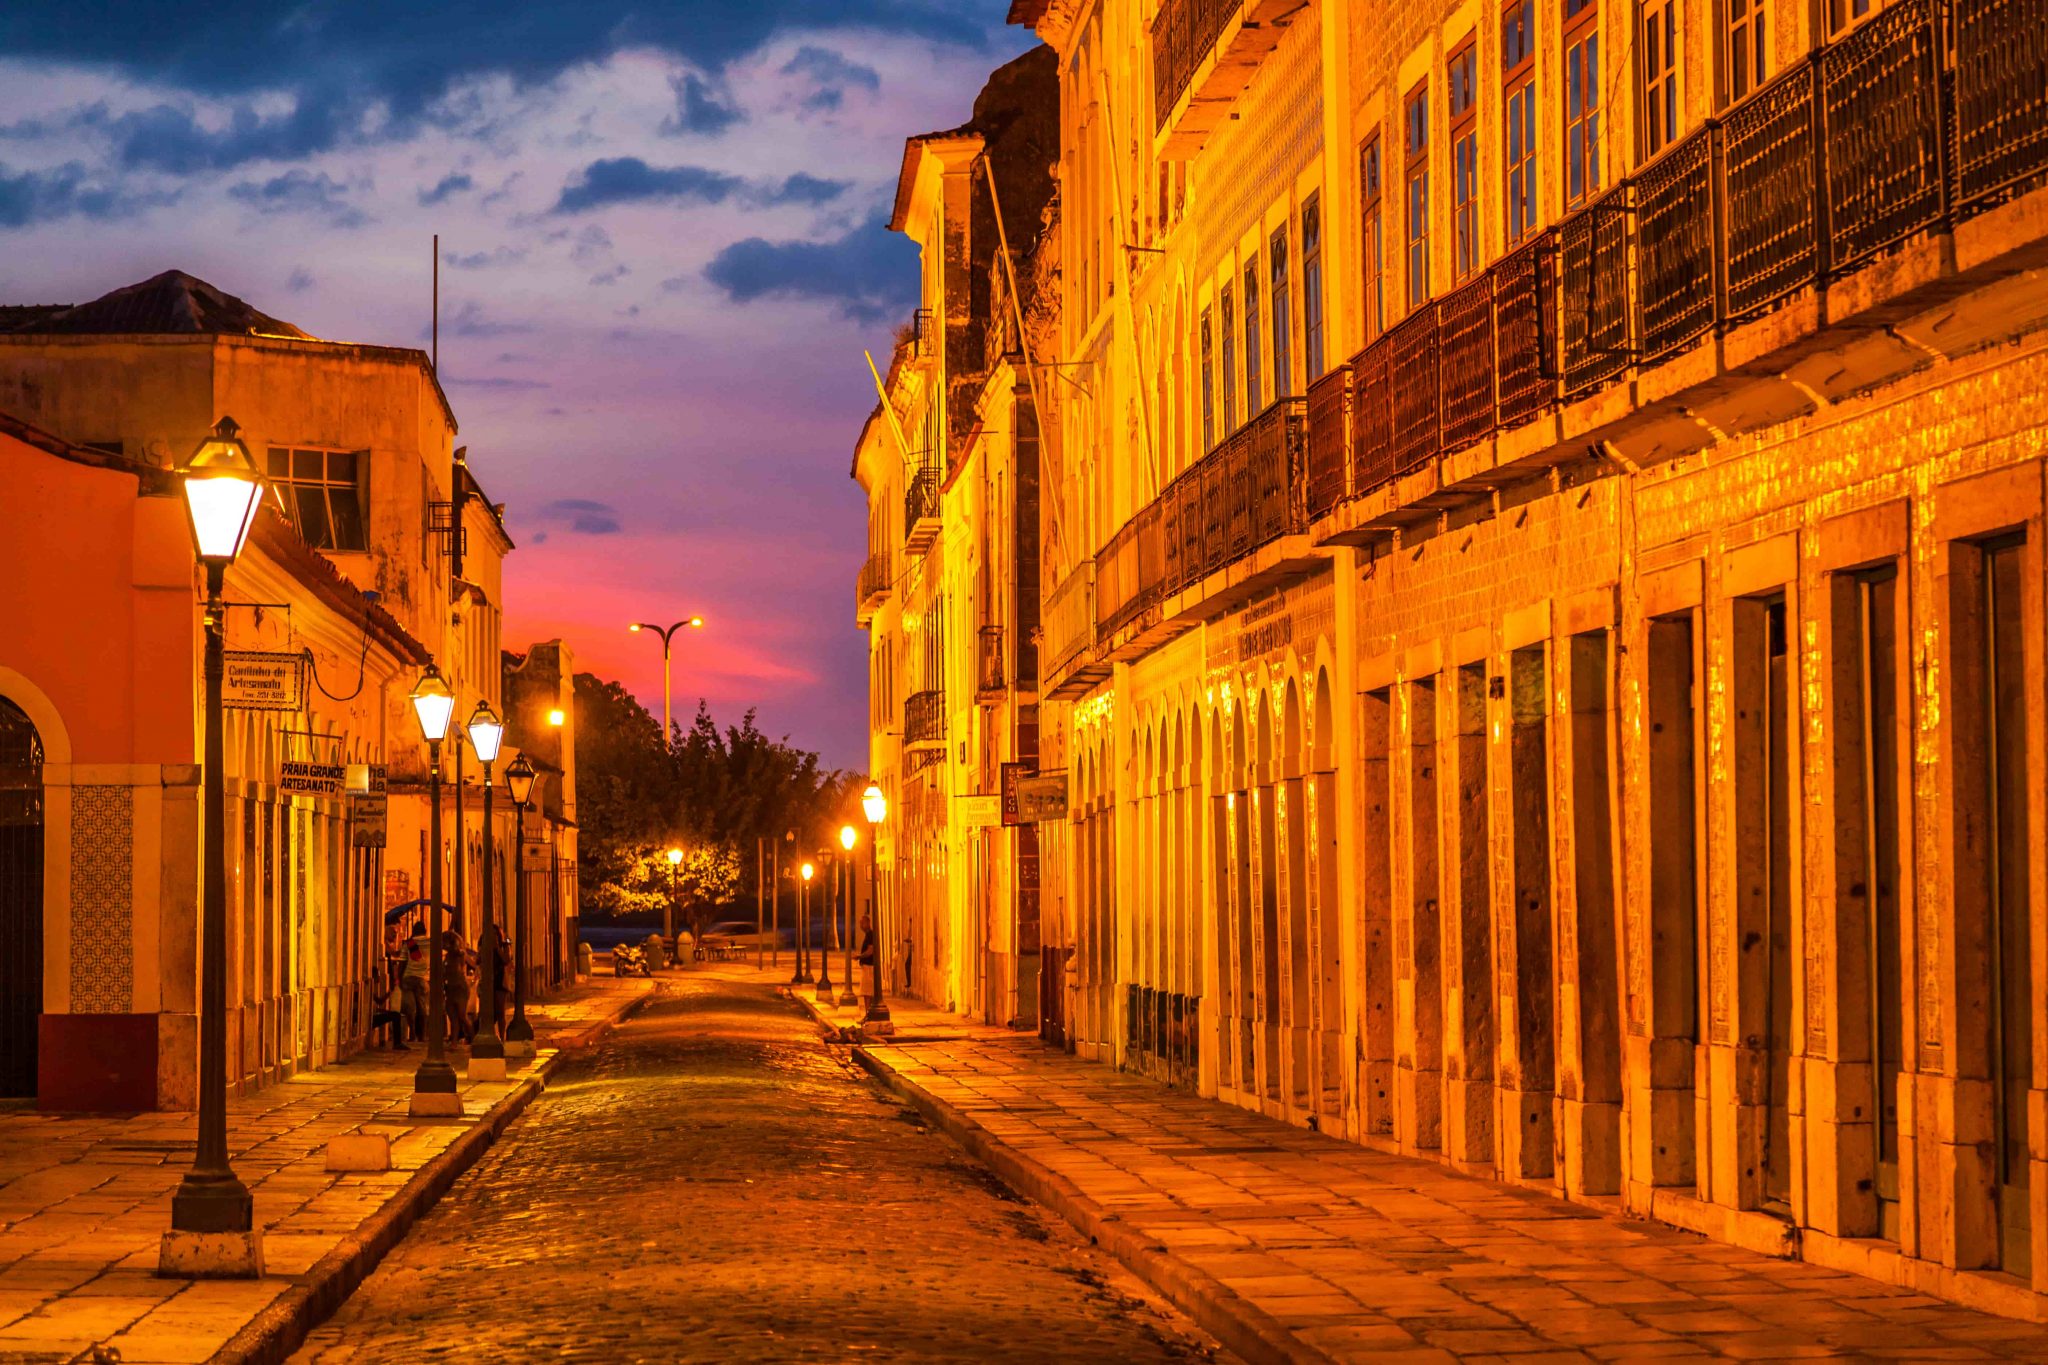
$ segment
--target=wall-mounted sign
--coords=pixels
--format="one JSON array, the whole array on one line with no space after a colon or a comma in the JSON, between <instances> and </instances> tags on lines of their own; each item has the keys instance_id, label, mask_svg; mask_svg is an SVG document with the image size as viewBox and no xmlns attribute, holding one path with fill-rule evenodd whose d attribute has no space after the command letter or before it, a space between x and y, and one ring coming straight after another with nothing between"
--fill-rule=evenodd
<instances>
[{"instance_id":1,"label":"wall-mounted sign","mask_svg":"<svg viewBox=\"0 0 2048 1365\"><path fill-rule=\"evenodd\" d=\"M386 766L382 764L368 764L350 763L345 768L345 790L352 796L383 796L387 791Z\"/></svg>"},{"instance_id":2,"label":"wall-mounted sign","mask_svg":"<svg viewBox=\"0 0 2048 1365\"><path fill-rule=\"evenodd\" d=\"M226 707L253 710L294 711L302 709L304 702L305 659L304 654L250 651L226 651L223 681L223 702Z\"/></svg>"},{"instance_id":3,"label":"wall-mounted sign","mask_svg":"<svg viewBox=\"0 0 2048 1365\"><path fill-rule=\"evenodd\" d=\"M1025 823L1068 819L1069 806L1067 775L1063 772L1036 774L1020 779L1017 790L1018 820Z\"/></svg>"},{"instance_id":4,"label":"wall-mounted sign","mask_svg":"<svg viewBox=\"0 0 2048 1365\"><path fill-rule=\"evenodd\" d=\"M380 793L355 796L352 803L353 823L353 846L359 848L385 848L387 841L388 819L388 798Z\"/></svg>"},{"instance_id":5,"label":"wall-mounted sign","mask_svg":"<svg viewBox=\"0 0 2048 1365\"><path fill-rule=\"evenodd\" d=\"M1016 826L1024 823L1019 814L1017 792L1019 783L1032 773L1031 765L1023 763L1003 763L1000 770L1000 788L1002 823L1006 826Z\"/></svg>"},{"instance_id":6,"label":"wall-mounted sign","mask_svg":"<svg viewBox=\"0 0 2048 1365\"><path fill-rule=\"evenodd\" d=\"M343 765L295 761L288 761L280 763L279 791L286 794L316 796L338 796L342 794L345 772Z\"/></svg>"},{"instance_id":7,"label":"wall-mounted sign","mask_svg":"<svg viewBox=\"0 0 2048 1365\"><path fill-rule=\"evenodd\" d=\"M954 797L954 810L962 825L967 828L995 827L1002 823L1001 799L999 794L965 794Z\"/></svg>"}]
</instances>

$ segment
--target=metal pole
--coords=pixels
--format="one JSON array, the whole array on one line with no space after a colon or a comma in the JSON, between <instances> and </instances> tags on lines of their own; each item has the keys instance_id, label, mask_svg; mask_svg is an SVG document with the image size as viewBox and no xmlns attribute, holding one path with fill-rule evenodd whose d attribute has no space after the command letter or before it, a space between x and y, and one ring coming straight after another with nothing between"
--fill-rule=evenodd
<instances>
[{"instance_id":1,"label":"metal pole","mask_svg":"<svg viewBox=\"0 0 2048 1365\"><path fill-rule=\"evenodd\" d=\"M223 612L224 563L206 563L204 683L205 699L203 769L204 860L201 915L201 992L198 1115L195 1160L172 1198L172 1228L189 1233L252 1233L254 1201L230 1164L226 1131L226 878L223 710L224 645Z\"/></svg>"},{"instance_id":2,"label":"metal pole","mask_svg":"<svg viewBox=\"0 0 2048 1365\"><path fill-rule=\"evenodd\" d=\"M506 1040L517 1043L531 1043L533 1032L525 1013L526 981L528 970L528 927L527 888L524 867L523 822L526 802L516 802L515 835L515 880L514 893L515 933L515 972L513 1002L513 1016L506 1030Z\"/></svg>"},{"instance_id":3,"label":"metal pole","mask_svg":"<svg viewBox=\"0 0 2048 1365\"><path fill-rule=\"evenodd\" d=\"M494 917L495 899L493 858L495 834L492 818L493 792L492 762L484 762L482 874L483 887L482 920L478 941L480 966L479 989L479 1017L471 1048L472 1061L479 1058L502 1060L505 1054L496 1019L496 954L498 937Z\"/></svg>"},{"instance_id":4,"label":"metal pole","mask_svg":"<svg viewBox=\"0 0 2048 1365\"><path fill-rule=\"evenodd\" d=\"M459 936L467 937L466 861L467 857L463 751L467 730L461 730L454 748L454 800L456 831L454 869L455 882L453 902L454 926Z\"/></svg>"},{"instance_id":5,"label":"metal pole","mask_svg":"<svg viewBox=\"0 0 2048 1365\"><path fill-rule=\"evenodd\" d=\"M765 858L762 838L757 835L757 971L761 970L763 965L764 896Z\"/></svg>"},{"instance_id":6,"label":"metal pole","mask_svg":"<svg viewBox=\"0 0 2048 1365\"><path fill-rule=\"evenodd\" d=\"M415 1074L413 1113L459 1112L456 1075L444 1057L446 1023L442 940L442 853L440 741L429 741L430 761L429 878L429 962L427 1054ZM447 1097L421 1103L424 1096Z\"/></svg>"},{"instance_id":7,"label":"metal pole","mask_svg":"<svg viewBox=\"0 0 2048 1365\"><path fill-rule=\"evenodd\" d=\"M856 926L854 910L856 899L856 875L851 853L848 849L848 855L842 862L841 894L842 898L841 916L843 960L842 993L838 1002L842 1006L858 1006L859 999L855 984L854 963L854 937Z\"/></svg>"},{"instance_id":8,"label":"metal pole","mask_svg":"<svg viewBox=\"0 0 2048 1365\"><path fill-rule=\"evenodd\" d=\"M770 965L779 968L779 907L780 885L779 879L780 845L775 843L771 848L769 857L770 885L769 896L773 945L771 949Z\"/></svg>"},{"instance_id":9,"label":"metal pole","mask_svg":"<svg viewBox=\"0 0 2048 1365\"><path fill-rule=\"evenodd\" d=\"M836 859L830 862L832 877L819 885L819 902L821 929L818 959L819 963L816 997L820 1003L831 1004L834 999L834 988L829 975L830 945L833 917L833 880L838 874ZM822 854L820 859L830 857Z\"/></svg>"},{"instance_id":10,"label":"metal pole","mask_svg":"<svg viewBox=\"0 0 2048 1365\"><path fill-rule=\"evenodd\" d=\"M669 750L672 742L671 659L671 643L673 627L662 632L664 668L664 698L663 745L665 753Z\"/></svg>"},{"instance_id":11,"label":"metal pole","mask_svg":"<svg viewBox=\"0 0 2048 1365\"><path fill-rule=\"evenodd\" d=\"M676 876L677 864L670 860L670 894L664 907L664 940L672 940L674 936L674 916L676 896Z\"/></svg>"},{"instance_id":12,"label":"metal pole","mask_svg":"<svg viewBox=\"0 0 2048 1365\"><path fill-rule=\"evenodd\" d=\"M868 1007L863 1022L863 1031L871 1035L887 1034L894 1030L883 995L881 961L883 957L879 898L878 864L879 824L872 825L869 852L869 893L872 922L874 957L871 967L871 986Z\"/></svg>"}]
</instances>

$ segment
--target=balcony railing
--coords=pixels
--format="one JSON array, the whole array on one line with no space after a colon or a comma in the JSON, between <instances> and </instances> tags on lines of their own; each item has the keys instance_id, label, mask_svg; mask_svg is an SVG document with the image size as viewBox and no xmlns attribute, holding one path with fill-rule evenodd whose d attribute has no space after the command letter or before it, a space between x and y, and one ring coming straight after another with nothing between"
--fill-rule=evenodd
<instances>
[{"instance_id":1,"label":"balcony railing","mask_svg":"<svg viewBox=\"0 0 2048 1365\"><path fill-rule=\"evenodd\" d=\"M1095 563L1091 560L1085 560L1074 568L1045 599L1042 610L1043 650L1043 671L1048 682L1063 677L1069 665L1095 642Z\"/></svg>"},{"instance_id":2,"label":"balcony railing","mask_svg":"<svg viewBox=\"0 0 2048 1365\"><path fill-rule=\"evenodd\" d=\"M1242 6L1242 0L1165 0L1153 24L1152 39L1156 126L1163 127L1203 61Z\"/></svg>"},{"instance_id":3,"label":"balcony railing","mask_svg":"<svg viewBox=\"0 0 2048 1365\"><path fill-rule=\"evenodd\" d=\"M928 543L930 527L920 527L920 523L936 520L939 514L940 471L932 465L919 465L911 468L906 481L904 526L907 540L913 544Z\"/></svg>"},{"instance_id":4,"label":"balcony railing","mask_svg":"<svg viewBox=\"0 0 2048 1365\"><path fill-rule=\"evenodd\" d=\"M1336 374L1313 391L1307 503L1319 515L1434 458L1536 417L1688 347L1715 329L1731 329L1867 264L1874 255L2048 178L2048 0L1903 0L1798 64L1461 288L1412 312L1339 370L1347 402L1338 402ZM1943 32L1953 32L1953 54L1943 53Z\"/></svg>"},{"instance_id":5,"label":"balcony railing","mask_svg":"<svg viewBox=\"0 0 2048 1365\"><path fill-rule=\"evenodd\" d=\"M943 691L928 690L913 694L906 699L904 706L903 742L906 747L942 745L945 739L945 724Z\"/></svg>"},{"instance_id":6,"label":"balcony railing","mask_svg":"<svg viewBox=\"0 0 2048 1365\"><path fill-rule=\"evenodd\" d=\"M1000 624L985 624L980 627L977 634L977 691L981 697L1000 697L1006 690L1005 632Z\"/></svg>"},{"instance_id":7,"label":"balcony railing","mask_svg":"<svg viewBox=\"0 0 2048 1365\"><path fill-rule=\"evenodd\" d=\"M885 552L869 555L860 570L857 581L857 606L864 611L887 599L893 587L893 557Z\"/></svg>"}]
</instances>

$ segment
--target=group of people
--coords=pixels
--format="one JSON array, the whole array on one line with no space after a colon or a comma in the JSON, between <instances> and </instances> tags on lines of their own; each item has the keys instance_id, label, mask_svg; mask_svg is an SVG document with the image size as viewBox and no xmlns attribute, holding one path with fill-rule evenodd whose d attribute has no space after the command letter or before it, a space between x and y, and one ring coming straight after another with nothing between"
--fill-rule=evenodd
<instances>
[{"instance_id":1,"label":"group of people","mask_svg":"<svg viewBox=\"0 0 2048 1365\"><path fill-rule=\"evenodd\" d=\"M426 1037L430 983L430 937L424 916L415 916L407 930L397 922L386 925L379 1007L373 1018L372 1031L386 1028L389 1047L399 1051ZM444 1016L447 1022L447 1041L467 1043L473 1039L480 1023L479 984L483 967L478 949L451 926L442 933ZM502 1034L511 998L510 964L503 935L495 937L493 956L495 1023Z\"/></svg>"}]
</instances>

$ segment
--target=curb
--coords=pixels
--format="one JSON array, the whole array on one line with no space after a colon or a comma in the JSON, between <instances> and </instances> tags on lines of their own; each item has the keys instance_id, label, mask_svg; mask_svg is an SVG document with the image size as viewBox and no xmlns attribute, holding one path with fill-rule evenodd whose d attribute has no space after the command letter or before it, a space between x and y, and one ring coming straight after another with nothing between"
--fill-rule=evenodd
<instances>
[{"instance_id":1,"label":"curb","mask_svg":"<svg viewBox=\"0 0 2048 1365\"><path fill-rule=\"evenodd\" d=\"M937 1098L872 1055L866 1042L851 1046L852 1059L885 1088L906 1101L938 1129L1018 1193L1055 1212L1250 1365L1335 1365L1333 1357L1296 1337L1285 1325L1209 1274L1162 1251L1086 1195L1068 1179L1005 1144L957 1108ZM839 1029L810 998L789 992L815 1019L828 1041L842 1041Z\"/></svg>"},{"instance_id":2,"label":"curb","mask_svg":"<svg viewBox=\"0 0 2048 1365\"><path fill-rule=\"evenodd\" d=\"M476 1123L423 1167L385 1204L316 1263L309 1272L239 1330L211 1360L229 1365L279 1365L301 1346L311 1331L334 1313L413 1226L484 1153L545 1088L548 1076L567 1054L590 1046L644 1007L656 994L653 990L639 995L611 1018L595 1022L553 1044L552 1055L480 1117Z\"/></svg>"}]
</instances>

